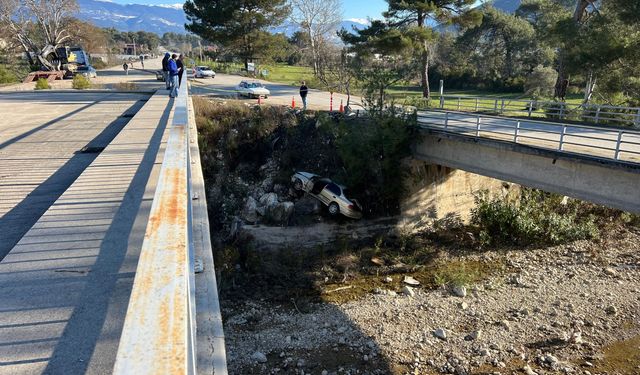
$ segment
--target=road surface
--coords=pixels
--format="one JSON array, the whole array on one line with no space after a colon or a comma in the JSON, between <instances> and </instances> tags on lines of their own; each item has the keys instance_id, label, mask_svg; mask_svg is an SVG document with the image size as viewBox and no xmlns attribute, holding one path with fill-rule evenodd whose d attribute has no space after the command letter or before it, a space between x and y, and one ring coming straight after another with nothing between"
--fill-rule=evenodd
<instances>
[{"instance_id":1,"label":"road surface","mask_svg":"<svg viewBox=\"0 0 640 375\"><path fill-rule=\"evenodd\" d=\"M235 87L238 83L248 78L235 75L221 74L217 74L215 78L211 78L193 79L191 93L194 95L208 95L225 98L236 98ZM267 99L261 101L266 104L291 105L294 98L297 107L301 107L302 103L299 94L299 87L279 83L275 83L262 80L257 80L264 84L272 93ZM331 94L325 91L310 89L307 99L307 104L309 109L322 110L329 110L331 106ZM347 96L343 94L333 93L333 110L338 111L340 104L347 105ZM353 110L362 109L362 98L355 96L351 96L351 107ZM252 99L248 101L257 103L257 99Z\"/></svg>"}]
</instances>

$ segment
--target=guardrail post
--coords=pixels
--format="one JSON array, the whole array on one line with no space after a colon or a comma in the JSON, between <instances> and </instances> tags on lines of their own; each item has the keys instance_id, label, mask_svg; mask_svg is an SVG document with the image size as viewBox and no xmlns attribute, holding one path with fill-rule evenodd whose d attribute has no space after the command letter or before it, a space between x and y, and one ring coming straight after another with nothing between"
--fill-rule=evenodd
<instances>
[{"instance_id":1,"label":"guardrail post","mask_svg":"<svg viewBox=\"0 0 640 375\"><path fill-rule=\"evenodd\" d=\"M601 106L599 105L598 104L596 110L595 123L598 124L599 122L599 121Z\"/></svg>"},{"instance_id":2,"label":"guardrail post","mask_svg":"<svg viewBox=\"0 0 640 375\"><path fill-rule=\"evenodd\" d=\"M442 94L440 97L440 109L444 109L445 102L445 98Z\"/></svg>"},{"instance_id":3,"label":"guardrail post","mask_svg":"<svg viewBox=\"0 0 640 375\"><path fill-rule=\"evenodd\" d=\"M533 105L533 101L529 101L528 110L528 116L530 119L532 115Z\"/></svg>"},{"instance_id":4,"label":"guardrail post","mask_svg":"<svg viewBox=\"0 0 640 375\"><path fill-rule=\"evenodd\" d=\"M563 125L563 127L560 139L559 146L558 150L561 151L563 150L563 145L564 139L566 132L567 126L565 125Z\"/></svg>"},{"instance_id":5,"label":"guardrail post","mask_svg":"<svg viewBox=\"0 0 640 375\"><path fill-rule=\"evenodd\" d=\"M461 99L459 96L457 99L457 110L460 111L461 107Z\"/></svg>"},{"instance_id":6,"label":"guardrail post","mask_svg":"<svg viewBox=\"0 0 640 375\"><path fill-rule=\"evenodd\" d=\"M564 115L565 109L565 105L562 101L560 104L559 120L560 119L562 119Z\"/></svg>"},{"instance_id":7,"label":"guardrail post","mask_svg":"<svg viewBox=\"0 0 640 375\"><path fill-rule=\"evenodd\" d=\"M636 128L640 127L640 110L639 108L634 122L634 127L636 127Z\"/></svg>"},{"instance_id":8,"label":"guardrail post","mask_svg":"<svg viewBox=\"0 0 640 375\"><path fill-rule=\"evenodd\" d=\"M616 143L616 146L614 158L615 160L619 160L619 156L621 147L622 137L624 132L623 131L619 131Z\"/></svg>"},{"instance_id":9,"label":"guardrail post","mask_svg":"<svg viewBox=\"0 0 640 375\"><path fill-rule=\"evenodd\" d=\"M504 112L505 105L505 101L506 100L502 99L501 104L500 114L503 114Z\"/></svg>"},{"instance_id":10,"label":"guardrail post","mask_svg":"<svg viewBox=\"0 0 640 375\"><path fill-rule=\"evenodd\" d=\"M477 98L475 98L475 112L477 112L479 108L479 99ZM639 113L639 119L640 117L640 111Z\"/></svg>"},{"instance_id":11,"label":"guardrail post","mask_svg":"<svg viewBox=\"0 0 640 375\"><path fill-rule=\"evenodd\" d=\"M477 139L480 135L480 128L481 120L480 115L477 116L476 127L476 137Z\"/></svg>"},{"instance_id":12,"label":"guardrail post","mask_svg":"<svg viewBox=\"0 0 640 375\"><path fill-rule=\"evenodd\" d=\"M499 112L497 111L498 101L499 100L495 99L494 104L494 113L495 113Z\"/></svg>"},{"instance_id":13,"label":"guardrail post","mask_svg":"<svg viewBox=\"0 0 640 375\"><path fill-rule=\"evenodd\" d=\"M517 122L514 135L514 143L518 143L518 139L520 126L520 121L517 121Z\"/></svg>"},{"instance_id":14,"label":"guardrail post","mask_svg":"<svg viewBox=\"0 0 640 375\"><path fill-rule=\"evenodd\" d=\"M445 112L445 120L444 129L446 130L448 126L449 114L449 112Z\"/></svg>"}]
</instances>

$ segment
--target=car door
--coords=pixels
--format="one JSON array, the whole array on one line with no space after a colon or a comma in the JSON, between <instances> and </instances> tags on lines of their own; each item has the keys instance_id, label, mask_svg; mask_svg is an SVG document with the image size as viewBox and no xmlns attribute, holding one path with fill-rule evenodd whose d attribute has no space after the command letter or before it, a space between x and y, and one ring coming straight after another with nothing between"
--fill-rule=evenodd
<instances>
[{"instance_id":1,"label":"car door","mask_svg":"<svg viewBox=\"0 0 640 375\"><path fill-rule=\"evenodd\" d=\"M336 184L332 182L328 184L324 188L319 195L320 199L324 203L328 205L332 202L340 200L341 190Z\"/></svg>"}]
</instances>

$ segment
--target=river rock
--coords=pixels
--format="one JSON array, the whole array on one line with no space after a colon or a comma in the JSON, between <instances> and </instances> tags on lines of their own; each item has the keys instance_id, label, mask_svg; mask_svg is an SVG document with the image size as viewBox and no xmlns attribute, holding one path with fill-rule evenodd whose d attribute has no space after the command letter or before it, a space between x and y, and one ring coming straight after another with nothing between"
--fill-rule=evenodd
<instances>
[{"instance_id":1,"label":"river rock","mask_svg":"<svg viewBox=\"0 0 640 375\"><path fill-rule=\"evenodd\" d=\"M251 359L259 363L265 363L267 362L267 358L265 354L261 352L257 351L251 355Z\"/></svg>"},{"instance_id":2,"label":"river rock","mask_svg":"<svg viewBox=\"0 0 640 375\"><path fill-rule=\"evenodd\" d=\"M446 330L442 328L438 328L433 332L434 336L440 339L445 340L447 339L447 335Z\"/></svg>"},{"instance_id":3,"label":"river rock","mask_svg":"<svg viewBox=\"0 0 640 375\"><path fill-rule=\"evenodd\" d=\"M454 286L453 288L452 286L451 292L454 296L461 297L466 297L467 293L466 287L462 286Z\"/></svg>"},{"instance_id":4,"label":"river rock","mask_svg":"<svg viewBox=\"0 0 640 375\"><path fill-rule=\"evenodd\" d=\"M412 288L408 286L404 286L402 289L402 293L410 297L411 297L415 296L415 292L414 292L413 288Z\"/></svg>"}]
</instances>

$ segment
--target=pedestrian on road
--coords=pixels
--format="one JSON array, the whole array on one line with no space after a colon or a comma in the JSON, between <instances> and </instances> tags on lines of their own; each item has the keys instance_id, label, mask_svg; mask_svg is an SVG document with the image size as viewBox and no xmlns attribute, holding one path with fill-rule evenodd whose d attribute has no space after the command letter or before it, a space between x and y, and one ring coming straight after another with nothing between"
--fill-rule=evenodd
<instances>
[{"instance_id":1,"label":"pedestrian on road","mask_svg":"<svg viewBox=\"0 0 640 375\"><path fill-rule=\"evenodd\" d=\"M139 59L140 59L142 69L144 69L144 55L140 55Z\"/></svg>"},{"instance_id":2,"label":"pedestrian on road","mask_svg":"<svg viewBox=\"0 0 640 375\"><path fill-rule=\"evenodd\" d=\"M123 66L124 72L125 70L125 75L128 75L129 67L127 62L125 61L124 60Z\"/></svg>"},{"instance_id":3,"label":"pedestrian on road","mask_svg":"<svg viewBox=\"0 0 640 375\"><path fill-rule=\"evenodd\" d=\"M305 81L302 81L301 84L300 91L300 95L302 100L303 106L303 110L306 110L307 106L307 100L306 102L308 92L308 88Z\"/></svg>"},{"instance_id":4,"label":"pedestrian on road","mask_svg":"<svg viewBox=\"0 0 640 375\"><path fill-rule=\"evenodd\" d=\"M179 72L178 67L176 61L177 55L173 54L169 60L168 65L169 73L171 81L171 85L170 98L174 98L178 96L179 80Z\"/></svg>"},{"instance_id":5,"label":"pedestrian on road","mask_svg":"<svg viewBox=\"0 0 640 375\"><path fill-rule=\"evenodd\" d=\"M184 71L183 55L181 54L180 54L176 62L178 68L179 74L178 83L180 87L181 85L182 78Z\"/></svg>"},{"instance_id":6,"label":"pedestrian on road","mask_svg":"<svg viewBox=\"0 0 640 375\"><path fill-rule=\"evenodd\" d=\"M166 52L164 57L162 60L162 74L166 85L166 89L170 91L171 85L171 83L169 73L168 63L170 58L170 53Z\"/></svg>"}]
</instances>

